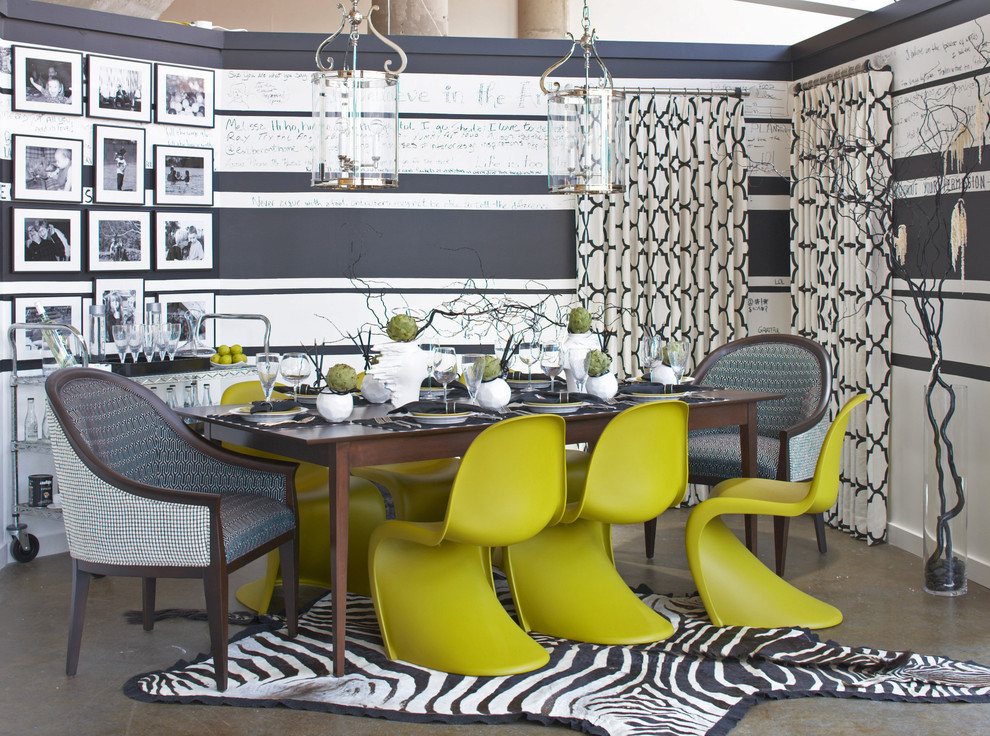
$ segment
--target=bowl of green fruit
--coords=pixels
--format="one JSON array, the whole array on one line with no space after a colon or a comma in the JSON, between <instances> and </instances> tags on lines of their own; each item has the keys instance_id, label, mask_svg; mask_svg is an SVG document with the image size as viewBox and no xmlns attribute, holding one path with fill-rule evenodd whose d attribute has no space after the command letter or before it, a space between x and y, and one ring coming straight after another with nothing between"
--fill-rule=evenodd
<instances>
[{"instance_id":1,"label":"bowl of green fruit","mask_svg":"<svg viewBox=\"0 0 990 736\"><path fill-rule=\"evenodd\" d=\"M239 345L232 345L234 346L221 345L216 348L216 352L210 356L211 365L215 368L222 369L229 368L236 365L247 364L247 358L243 352L243 348Z\"/></svg>"}]
</instances>

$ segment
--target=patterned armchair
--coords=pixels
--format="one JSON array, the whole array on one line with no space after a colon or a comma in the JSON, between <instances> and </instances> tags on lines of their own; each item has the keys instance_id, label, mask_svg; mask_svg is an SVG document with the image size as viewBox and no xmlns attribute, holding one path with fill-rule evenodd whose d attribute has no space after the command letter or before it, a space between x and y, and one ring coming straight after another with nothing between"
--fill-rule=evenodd
<instances>
[{"instance_id":1,"label":"patterned armchair","mask_svg":"<svg viewBox=\"0 0 990 736\"><path fill-rule=\"evenodd\" d=\"M289 634L295 636L297 617L297 517L293 484L294 464L246 457L223 451L194 434L154 393L125 378L93 369L69 368L55 372L46 382L54 460L62 498L67 539L73 570L73 589L66 670L68 676L76 673L89 580L93 574L143 577L143 621L146 631L153 627L157 577L196 577L203 578L217 688L224 691L227 679L228 573L278 547L282 561Z\"/></svg>"},{"instance_id":2,"label":"patterned armchair","mask_svg":"<svg viewBox=\"0 0 990 736\"><path fill-rule=\"evenodd\" d=\"M758 477L792 481L807 480L814 475L818 454L829 426L827 412L832 376L828 355L821 345L800 336L769 334L739 339L716 349L703 360L694 373L697 382L720 387L786 394L783 399L759 403L758 408L757 469ZM726 428L692 431L689 436L689 482L710 485L742 475L739 428ZM777 574L782 575L785 567L788 517L773 517ZM826 552L823 514L813 514L820 553ZM756 541L754 517L746 517L746 545L755 553ZM656 519L646 524L647 556L652 558Z\"/></svg>"}]
</instances>

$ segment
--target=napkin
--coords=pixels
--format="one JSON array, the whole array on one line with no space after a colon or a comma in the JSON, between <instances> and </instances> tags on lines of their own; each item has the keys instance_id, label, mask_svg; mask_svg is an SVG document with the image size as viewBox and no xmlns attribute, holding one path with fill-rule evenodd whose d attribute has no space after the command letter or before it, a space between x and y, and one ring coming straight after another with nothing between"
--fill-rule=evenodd
<instances>
[{"instance_id":1,"label":"napkin","mask_svg":"<svg viewBox=\"0 0 990 736\"><path fill-rule=\"evenodd\" d=\"M644 383L625 384L619 388L617 394L677 394L686 393L702 389L702 387L694 386L693 384L671 385Z\"/></svg>"},{"instance_id":2,"label":"napkin","mask_svg":"<svg viewBox=\"0 0 990 736\"><path fill-rule=\"evenodd\" d=\"M412 402L391 410L388 414L407 413L417 412L422 413L447 413L444 401L431 401L421 400ZM458 401L455 408L452 402L448 402L453 410L457 412L462 412L467 411L485 413L498 414L499 412L464 402Z\"/></svg>"},{"instance_id":3,"label":"napkin","mask_svg":"<svg viewBox=\"0 0 990 736\"><path fill-rule=\"evenodd\" d=\"M286 411L302 407L293 400L289 399L264 402L266 401L254 401L250 410L250 414Z\"/></svg>"}]
</instances>

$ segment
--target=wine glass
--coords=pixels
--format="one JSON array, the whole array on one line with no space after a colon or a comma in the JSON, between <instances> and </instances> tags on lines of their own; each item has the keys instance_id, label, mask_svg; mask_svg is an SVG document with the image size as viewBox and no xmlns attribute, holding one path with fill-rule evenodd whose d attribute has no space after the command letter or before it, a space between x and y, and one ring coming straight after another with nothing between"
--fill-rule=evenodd
<instances>
[{"instance_id":1,"label":"wine glass","mask_svg":"<svg viewBox=\"0 0 990 736\"><path fill-rule=\"evenodd\" d=\"M674 374L675 380L675 385L679 383L687 367L688 355L688 344L686 340L685 339L667 341L666 351L667 362Z\"/></svg>"},{"instance_id":2,"label":"wine glass","mask_svg":"<svg viewBox=\"0 0 990 736\"><path fill-rule=\"evenodd\" d=\"M128 330L128 349L132 356L133 362L137 363L143 347L144 338L143 327L141 324L131 324Z\"/></svg>"},{"instance_id":3,"label":"wine glass","mask_svg":"<svg viewBox=\"0 0 990 736\"><path fill-rule=\"evenodd\" d=\"M169 335L167 323L161 323L155 326L155 340L157 352L160 360L164 361L168 358L169 348Z\"/></svg>"},{"instance_id":4,"label":"wine glass","mask_svg":"<svg viewBox=\"0 0 990 736\"><path fill-rule=\"evenodd\" d=\"M462 369L465 385L468 391L470 402L475 403L477 394L483 379L486 365L486 356L482 354L465 354L462 358Z\"/></svg>"},{"instance_id":5,"label":"wine glass","mask_svg":"<svg viewBox=\"0 0 990 736\"><path fill-rule=\"evenodd\" d=\"M550 391L553 392L556 377L563 371L563 356L559 345L554 342L549 344L544 344L541 349L541 367L546 374L550 377Z\"/></svg>"},{"instance_id":6,"label":"wine glass","mask_svg":"<svg viewBox=\"0 0 990 736\"><path fill-rule=\"evenodd\" d=\"M541 347L538 342L520 342L517 353L520 360L527 366L528 372L528 382L532 384L532 366L540 361Z\"/></svg>"},{"instance_id":7,"label":"wine glass","mask_svg":"<svg viewBox=\"0 0 990 736\"><path fill-rule=\"evenodd\" d=\"M112 326L112 336L121 362L122 364L125 360L128 349L128 336L127 332L128 326L124 324L117 324Z\"/></svg>"},{"instance_id":8,"label":"wine glass","mask_svg":"<svg viewBox=\"0 0 990 736\"><path fill-rule=\"evenodd\" d=\"M572 348L566 352L565 360L569 375L573 378L577 392L582 393L585 389L585 383L588 377L588 374L591 352L588 348Z\"/></svg>"},{"instance_id":9,"label":"wine glass","mask_svg":"<svg viewBox=\"0 0 990 736\"><path fill-rule=\"evenodd\" d=\"M652 374L657 364L661 363L663 358L663 345L659 335L648 333L641 339L640 346L640 362L644 377L648 380L653 380Z\"/></svg>"},{"instance_id":10,"label":"wine glass","mask_svg":"<svg viewBox=\"0 0 990 736\"><path fill-rule=\"evenodd\" d=\"M155 329L155 325L151 324L145 324L141 326L142 346L142 350L148 363L154 360L156 348Z\"/></svg>"},{"instance_id":11,"label":"wine glass","mask_svg":"<svg viewBox=\"0 0 990 736\"><path fill-rule=\"evenodd\" d=\"M311 374L311 363L307 354L300 352L285 354L282 358L280 368L282 376L293 388L293 395L295 400L298 401L298 386Z\"/></svg>"},{"instance_id":12,"label":"wine glass","mask_svg":"<svg viewBox=\"0 0 990 736\"><path fill-rule=\"evenodd\" d=\"M167 347L170 360L174 360L181 339L182 323L171 322L166 325L167 343Z\"/></svg>"},{"instance_id":13,"label":"wine glass","mask_svg":"<svg viewBox=\"0 0 990 736\"><path fill-rule=\"evenodd\" d=\"M426 359L425 364L426 374L429 379L432 375L435 360L435 354L440 345L434 342L422 342L419 347L426 353ZM430 399L436 398L436 393L431 388L425 392L424 397Z\"/></svg>"},{"instance_id":14,"label":"wine glass","mask_svg":"<svg viewBox=\"0 0 990 736\"><path fill-rule=\"evenodd\" d=\"M256 361L256 368L264 393L264 398L265 402L270 402L272 391L276 379L279 373L280 359L276 354L265 353L257 356Z\"/></svg>"},{"instance_id":15,"label":"wine glass","mask_svg":"<svg viewBox=\"0 0 990 736\"><path fill-rule=\"evenodd\" d=\"M434 353L434 359L432 375L435 380L443 385L444 391L443 398L444 400L445 410L447 405L448 385L457 376L457 358L454 348L439 347Z\"/></svg>"}]
</instances>

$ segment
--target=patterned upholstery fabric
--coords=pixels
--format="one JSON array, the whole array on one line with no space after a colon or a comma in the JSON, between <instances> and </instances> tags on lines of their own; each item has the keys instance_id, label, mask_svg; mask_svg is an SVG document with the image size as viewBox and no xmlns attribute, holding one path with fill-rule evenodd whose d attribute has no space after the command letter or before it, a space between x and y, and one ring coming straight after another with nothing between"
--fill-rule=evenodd
<instances>
[{"instance_id":1,"label":"patterned upholstery fabric","mask_svg":"<svg viewBox=\"0 0 990 736\"><path fill-rule=\"evenodd\" d=\"M206 455L182 439L165 421L155 405L124 387L91 378L81 378L65 383L59 396L74 425L94 454L116 472L132 480L155 487L221 495L220 518L227 562L291 529L295 523L292 511L285 505L286 479L280 474L249 469ZM53 412L49 416L56 471L62 498L68 545L73 558L91 562L126 565L205 566L210 563L210 513L206 507L141 498L102 481L77 456Z\"/></svg>"},{"instance_id":2,"label":"patterned upholstery fabric","mask_svg":"<svg viewBox=\"0 0 990 736\"><path fill-rule=\"evenodd\" d=\"M789 343L768 341L741 347L726 354L713 364L703 378L704 384L728 388L786 394L782 400L759 402L757 411L758 421L758 477L777 478L779 454L779 433L813 415L827 387L822 386L821 369L815 355L803 347ZM728 427L723 429L692 431L689 437L689 462L691 476L720 479L741 476L741 454L738 428ZM829 424L827 414L812 430L792 438L789 444L789 479L804 480L813 477L819 451Z\"/></svg>"}]
</instances>

